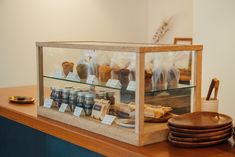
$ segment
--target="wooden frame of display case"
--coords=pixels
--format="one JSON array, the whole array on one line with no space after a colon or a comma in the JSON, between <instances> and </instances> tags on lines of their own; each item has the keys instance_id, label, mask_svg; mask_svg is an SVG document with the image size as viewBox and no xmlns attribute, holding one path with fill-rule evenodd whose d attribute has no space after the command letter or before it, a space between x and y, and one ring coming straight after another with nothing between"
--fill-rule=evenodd
<instances>
[{"instance_id":1,"label":"wooden frame of display case","mask_svg":"<svg viewBox=\"0 0 235 157\"><path fill-rule=\"evenodd\" d=\"M160 52L162 53L166 52L181 51L195 51L195 61L196 59L195 73L196 81L194 90L195 100L193 111L200 111L201 107L201 83L202 53L203 45L163 45L141 44L130 43L108 42L83 41L79 42L36 42L37 52L37 57L38 85L38 95L39 105L37 111L39 115L43 116L87 130L93 132L124 142L138 146L140 146L166 140L167 138L168 131L166 123L154 124L150 124L146 125L144 122L144 95L145 91L144 76L145 54L153 52L156 53ZM43 47L61 48L82 49L102 50L109 51L130 52L134 52L137 54L136 61L137 68L136 73L136 83L135 102L136 106L135 115L135 129L121 128L114 125L110 126L99 123L95 120L89 117L83 118L84 117L77 118L71 114L65 113L61 113L57 111L52 109L48 109L43 107L44 98L43 75Z\"/></svg>"}]
</instances>

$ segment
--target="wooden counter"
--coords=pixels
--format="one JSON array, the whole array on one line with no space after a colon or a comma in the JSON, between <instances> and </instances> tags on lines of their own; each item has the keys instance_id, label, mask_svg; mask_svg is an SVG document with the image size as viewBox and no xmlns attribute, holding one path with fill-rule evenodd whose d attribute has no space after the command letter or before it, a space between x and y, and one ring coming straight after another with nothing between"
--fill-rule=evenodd
<instances>
[{"instance_id":1,"label":"wooden counter","mask_svg":"<svg viewBox=\"0 0 235 157\"><path fill-rule=\"evenodd\" d=\"M21 105L13 104L8 103L8 97L14 95L24 95L31 96L35 97L36 93L36 86L27 86L25 87L3 88L0 89L0 114L1 116L46 133L57 137L64 140L98 153L102 154L106 156L123 157L144 157L142 156L151 157L191 157L230 157L235 156L235 149L233 145L233 140L232 138L227 142L216 146L204 148L194 149L188 149L180 148L172 146L168 141L145 146L143 147L137 147L124 143L93 133L74 127L52 120L43 117L37 116L36 108L37 110L36 104Z\"/></svg>"}]
</instances>

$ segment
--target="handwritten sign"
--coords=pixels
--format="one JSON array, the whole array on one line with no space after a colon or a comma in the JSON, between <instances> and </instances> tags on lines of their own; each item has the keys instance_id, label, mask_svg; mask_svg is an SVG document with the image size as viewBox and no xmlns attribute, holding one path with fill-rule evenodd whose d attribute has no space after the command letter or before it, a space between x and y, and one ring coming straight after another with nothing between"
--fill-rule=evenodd
<instances>
[{"instance_id":1,"label":"handwritten sign","mask_svg":"<svg viewBox=\"0 0 235 157\"><path fill-rule=\"evenodd\" d=\"M131 91L135 91L136 89L136 81L130 81L127 87L127 90Z\"/></svg>"},{"instance_id":2,"label":"handwritten sign","mask_svg":"<svg viewBox=\"0 0 235 157\"><path fill-rule=\"evenodd\" d=\"M114 88L121 88L121 84L119 80L113 79L109 79L107 83L106 82L106 86Z\"/></svg>"},{"instance_id":3,"label":"handwritten sign","mask_svg":"<svg viewBox=\"0 0 235 157\"><path fill-rule=\"evenodd\" d=\"M65 112L68 105L69 104L62 103L59 109L59 112Z\"/></svg>"},{"instance_id":4,"label":"handwritten sign","mask_svg":"<svg viewBox=\"0 0 235 157\"><path fill-rule=\"evenodd\" d=\"M79 107L76 106L73 114L75 116L80 117L81 114L83 110L83 108Z\"/></svg>"},{"instance_id":5,"label":"handwritten sign","mask_svg":"<svg viewBox=\"0 0 235 157\"><path fill-rule=\"evenodd\" d=\"M66 78L68 80L76 81L80 81L80 79L78 75L72 72L69 72Z\"/></svg>"},{"instance_id":6,"label":"handwritten sign","mask_svg":"<svg viewBox=\"0 0 235 157\"><path fill-rule=\"evenodd\" d=\"M113 121L115 120L116 116L109 115L105 115L105 116L101 122L102 123L108 125L112 125Z\"/></svg>"},{"instance_id":7,"label":"handwritten sign","mask_svg":"<svg viewBox=\"0 0 235 157\"><path fill-rule=\"evenodd\" d=\"M44 101L44 105L42 105L46 108L51 108L53 101L52 99L45 99Z\"/></svg>"},{"instance_id":8,"label":"handwritten sign","mask_svg":"<svg viewBox=\"0 0 235 157\"><path fill-rule=\"evenodd\" d=\"M98 84L98 80L96 76L94 75L88 75L88 77L86 83L91 84Z\"/></svg>"}]
</instances>

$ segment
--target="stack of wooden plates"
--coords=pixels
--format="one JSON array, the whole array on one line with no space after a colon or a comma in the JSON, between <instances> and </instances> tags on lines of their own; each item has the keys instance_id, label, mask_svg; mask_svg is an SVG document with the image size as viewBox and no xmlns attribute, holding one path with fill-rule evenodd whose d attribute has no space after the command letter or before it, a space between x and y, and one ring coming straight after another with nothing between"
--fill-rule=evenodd
<instances>
[{"instance_id":1,"label":"stack of wooden plates","mask_svg":"<svg viewBox=\"0 0 235 157\"><path fill-rule=\"evenodd\" d=\"M233 128L232 123L232 118L226 115L213 112L196 112L192 113L189 113L174 117L170 119L169 119L168 123L169 131L169 135L168 140L173 144L177 146L188 147L200 147L209 146L221 143L225 141L231 137Z\"/></svg>"}]
</instances>

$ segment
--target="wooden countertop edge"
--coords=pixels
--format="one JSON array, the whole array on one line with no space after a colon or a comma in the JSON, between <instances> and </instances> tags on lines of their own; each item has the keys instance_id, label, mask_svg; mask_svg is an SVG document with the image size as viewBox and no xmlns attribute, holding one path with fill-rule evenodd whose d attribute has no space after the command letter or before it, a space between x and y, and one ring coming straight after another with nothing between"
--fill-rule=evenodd
<instances>
[{"instance_id":1,"label":"wooden countertop edge","mask_svg":"<svg viewBox=\"0 0 235 157\"><path fill-rule=\"evenodd\" d=\"M45 133L59 138L74 144L85 148L90 150L101 154L107 156L115 156L119 157L120 155L124 155L130 157L143 157L145 156L139 148L134 146L117 141L106 137L89 132L88 132L84 130L63 124L59 122L42 117L34 117L17 111L0 106L0 114L1 116L14 121L35 129L41 131Z\"/></svg>"}]
</instances>

